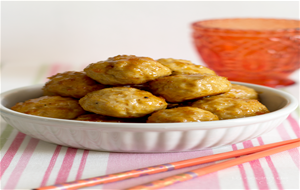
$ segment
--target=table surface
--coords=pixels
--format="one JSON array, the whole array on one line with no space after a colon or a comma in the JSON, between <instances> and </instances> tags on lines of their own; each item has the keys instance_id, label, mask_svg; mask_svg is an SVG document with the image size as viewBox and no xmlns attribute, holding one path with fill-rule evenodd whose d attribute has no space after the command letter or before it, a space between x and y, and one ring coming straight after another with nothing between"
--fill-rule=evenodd
<instances>
[{"instance_id":1,"label":"table surface","mask_svg":"<svg viewBox=\"0 0 300 190\"><path fill-rule=\"evenodd\" d=\"M52 144L32 138L16 130L1 120L1 134L0 138L1 159L0 164L1 168L0 177L1 189L31 189L46 185L50 185L125 171L150 166L193 158L255 146L292 139L300 138L299 115L299 108L296 109L282 124L272 131L257 138L233 145L199 151L188 152L170 153L141 154L135 153L118 153L102 152L78 149ZM165 188L166 189L299 189L299 148L293 149L216 172ZM41 83L45 83L48 77L57 73L71 70L76 71L82 70L86 65L82 65L60 64L55 64L21 65L9 64L1 65L1 91L3 92L18 87ZM149 182L153 180L217 163L215 162L188 168L132 179L100 186L90 187L84 189L122 189ZM280 88L282 90L292 94L299 99L299 83L288 87ZM299 82L299 71L290 76Z\"/></svg>"}]
</instances>

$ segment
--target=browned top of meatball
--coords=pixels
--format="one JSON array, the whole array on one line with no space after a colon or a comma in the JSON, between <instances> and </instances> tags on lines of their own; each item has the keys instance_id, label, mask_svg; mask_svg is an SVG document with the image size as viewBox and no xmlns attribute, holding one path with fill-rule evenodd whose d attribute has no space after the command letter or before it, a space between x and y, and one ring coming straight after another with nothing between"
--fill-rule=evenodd
<instances>
[{"instance_id":1,"label":"browned top of meatball","mask_svg":"<svg viewBox=\"0 0 300 190\"><path fill-rule=\"evenodd\" d=\"M171 71L169 68L164 66L151 58L147 57L139 57L132 55L119 55L117 56L108 58L106 61L100 61L96 63L93 63L87 66L84 70L88 76L101 83L107 85L123 85L138 84L142 84L160 77L170 75Z\"/></svg>"},{"instance_id":2,"label":"browned top of meatball","mask_svg":"<svg viewBox=\"0 0 300 190\"><path fill-rule=\"evenodd\" d=\"M216 73L212 70L208 68L201 65L197 65L191 62L191 61L181 59L165 58L164 58L156 60L159 62L172 70L172 75L183 74L207 74L216 75Z\"/></svg>"},{"instance_id":3,"label":"browned top of meatball","mask_svg":"<svg viewBox=\"0 0 300 190\"><path fill-rule=\"evenodd\" d=\"M87 111L103 115L114 117L127 118L142 117L155 111L166 108L167 104L163 98L155 96L149 92L129 87L114 87L110 88L107 88L89 93L84 97L79 100L80 105Z\"/></svg>"},{"instance_id":4,"label":"browned top of meatball","mask_svg":"<svg viewBox=\"0 0 300 190\"><path fill-rule=\"evenodd\" d=\"M258 93L253 89L242 85L232 84L232 88L228 92L215 96L216 97L226 97L233 98L250 99L258 99Z\"/></svg>"},{"instance_id":5,"label":"browned top of meatball","mask_svg":"<svg viewBox=\"0 0 300 190\"><path fill-rule=\"evenodd\" d=\"M209 121L218 120L218 117L212 113L208 111L194 107L177 107L179 108L166 109L160 110L154 113L148 118L147 123L166 123L185 122L192 122Z\"/></svg>"},{"instance_id":6,"label":"browned top of meatball","mask_svg":"<svg viewBox=\"0 0 300 190\"><path fill-rule=\"evenodd\" d=\"M231 83L224 77L214 75L202 74L195 75L178 75L162 77L153 81L149 82L149 86L152 92L165 98L169 102L180 102L199 98L218 94L228 92L231 88Z\"/></svg>"},{"instance_id":7,"label":"browned top of meatball","mask_svg":"<svg viewBox=\"0 0 300 190\"><path fill-rule=\"evenodd\" d=\"M38 98L28 100L24 102L20 102L15 105L10 109L27 114L28 114L46 117L65 119L73 119L82 114L86 112L81 108L81 107L78 102L79 101L72 98L56 96L43 96Z\"/></svg>"},{"instance_id":8,"label":"browned top of meatball","mask_svg":"<svg viewBox=\"0 0 300 190\"><path fill-rule=\"evenodd\" d=\"M198 100L192 104L193 107L197 107L211 112L218 116L220 120L246 117L258 115L269 113L269 110L262 104L257 100L251 99L240 99L234 98L220 97L218 98L205 98L201 100Z\"/></svg>"},{"instance_id":9,"label":"browned top of meatball","mask_svg":"<svg viewBox=\"0 0 300 190\"><path fill-rule=\"evenodd\" d=\"M78 99L83 97L84 96L88 93L97 90L102 89L105 87L104 85L99 83L87 76L84 72L68 71L66 72L57 74L48 78L50 80L44 85L43 89L44 95L55 95L69 97L78 98Z\"/></svg>"}]
</instances>

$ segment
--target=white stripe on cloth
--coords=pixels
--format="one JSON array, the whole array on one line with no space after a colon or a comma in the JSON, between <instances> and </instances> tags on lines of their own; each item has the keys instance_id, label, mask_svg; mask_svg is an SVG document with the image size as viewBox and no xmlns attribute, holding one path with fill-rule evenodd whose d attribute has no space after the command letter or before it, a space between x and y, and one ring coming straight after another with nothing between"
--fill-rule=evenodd
<instances>
[{"instance_id":1,"label":"white stripe on cloth","mask_svg":"<svg viewBox=\"0 0 300 190\"><path fill-rule=\"evenodd\" d=\"M16 188L28 188L39 187L46 171L52 155L55 149L56 145L45 142L44 141L40 141L35 150L20 179Z\"/></svg>"}]
</instances>

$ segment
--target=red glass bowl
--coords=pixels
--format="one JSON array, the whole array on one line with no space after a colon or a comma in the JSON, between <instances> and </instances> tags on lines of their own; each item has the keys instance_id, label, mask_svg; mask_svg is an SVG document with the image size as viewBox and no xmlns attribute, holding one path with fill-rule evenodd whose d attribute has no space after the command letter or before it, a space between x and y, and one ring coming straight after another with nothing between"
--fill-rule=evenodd
<instances>
[{"instance_id":1,"label":"red glass bowl","mask_svg":"<svg viewBox=\"0 0 300 190\"><path fill-rule=\"evenodd\" d=\"M276 19L248 18L238 18L236 19L225 19L205 20L192 23L194 44L200 56L205 63L219 75L227 77L230 81L238 81L258 84L273 87L282 86L286 86L296 83L288 78L289 75L299 68L300 58L300 20Z\"/></svg>"}]
</instances>

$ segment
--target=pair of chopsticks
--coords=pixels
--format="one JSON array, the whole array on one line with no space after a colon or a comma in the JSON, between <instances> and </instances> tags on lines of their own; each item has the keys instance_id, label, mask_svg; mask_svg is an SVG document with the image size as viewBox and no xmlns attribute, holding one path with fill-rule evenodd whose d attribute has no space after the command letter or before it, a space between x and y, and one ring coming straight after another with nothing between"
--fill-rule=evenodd
<instances>
[{"instance_id":1,"label":"pair of chopsticks","mask_svg":"<svg viewBox=\"0 0 300 190\"><path fill-rule=\"evenodd\" d=\"M70 190L104 184L142 176L147 175L159 173L163 172L197 165L210 162L231 158L238 157L238 158L233 159L212 165L173 176L158 180L145 184L137 186L127 189L128 190L145 190L156 189L168 186L176 183L185 181L214 172L237 165L257 159L264 157L300 146L300 139L289 140L245 149L244 149L223 153L191 159L175 162L134 170L129 171L86 179L76 181L63 184L59 184L51 186L37 188L36 190Z\"/></svg>"}]
</instances>

